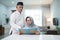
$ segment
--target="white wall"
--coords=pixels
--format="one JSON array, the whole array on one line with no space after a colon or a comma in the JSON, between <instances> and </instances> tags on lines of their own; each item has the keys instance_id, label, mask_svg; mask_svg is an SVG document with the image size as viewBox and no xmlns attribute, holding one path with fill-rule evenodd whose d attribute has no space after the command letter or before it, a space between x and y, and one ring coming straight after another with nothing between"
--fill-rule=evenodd
<instances>
[{"instance_id":1,"label":"white wall","mask_svg":"<svg viewBox=\"0 0 60 40\"><path fill-rule=\"evenodd\" d=\"M53 19L52 21L53 15L52 14L50 5L45 6L47 5L43 6L42 7L43 11L42 18L42 22L43 26L48 27L46 26L50 26L50 29L55 29L55 27L53 25ZM49 19L49 22L46 20Z\"/></svg>"},{"instance_id":2,"label":"white wall","mask_svg":"<svg viewBox=\"0 0 60 40\"><path fill-rule=\"evenodd\" d=\"M43 12L43 17L42 15L43 23L42 21L43 25L44 26L51 26L51 22L50 25L47 21L47 18L51 18L50 8L49 4L48 6L42 6Z\"/></svg>"},{"instance_id":3,"label":"white wall","mask_svg":"<svg viewBox=\"0 0 60 40\"><path fill-rule=\"evenodd\" d=\"M7 7L2 4L0 4L0 24L4 25L6 21L5 22L5 18L8 16L6 16L7 12Z\"/></svg>"},{"instance_id":4,"label":"white wall","mask_svg":"<svg viewBox=\"0 0 60 40\"><path fill-rule=\"evenodd\" d=\"M51 13L54 19L55 17L58 18L59 22L59 26L60 24L60 0L54 0L52 4L51 5Z\"/></svg>"},{"instance_id":5,"label":"white wall","mask_svg":"<svg viewBox=\"0 0 60 40\"><path fill-rule=\"evenodd\" d=\"M6 34L7 33L9 32L9 29L6 28L10 28L10 25L8 24L6 24L6 20L5 20L8 16L8 19L11 13L9 9L8 11L9 8L6 6L2 4L0 4L0 25L1 25L5 28L4 32L5 31L6 36L7 35L9 34ZM8 30L8 31L7 32L7 30Z\"/></svg>"}]
</instances>

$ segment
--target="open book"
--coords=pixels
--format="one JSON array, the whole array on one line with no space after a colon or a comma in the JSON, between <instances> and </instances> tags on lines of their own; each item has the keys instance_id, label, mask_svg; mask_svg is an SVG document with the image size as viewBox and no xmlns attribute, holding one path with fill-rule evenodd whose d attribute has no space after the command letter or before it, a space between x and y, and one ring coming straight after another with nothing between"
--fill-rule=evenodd
<instances>
[{"instance_id":1,"label":"open book","mask_svg":"<svg viewBox=\"0 0 60 40\"><path fill-rule=\"evenodd\" d=\"M20 33L23 34L35 34L35 33L37 30L37 28L22 28L21 30L20 28Z\"/></svg>"}]
</instances>

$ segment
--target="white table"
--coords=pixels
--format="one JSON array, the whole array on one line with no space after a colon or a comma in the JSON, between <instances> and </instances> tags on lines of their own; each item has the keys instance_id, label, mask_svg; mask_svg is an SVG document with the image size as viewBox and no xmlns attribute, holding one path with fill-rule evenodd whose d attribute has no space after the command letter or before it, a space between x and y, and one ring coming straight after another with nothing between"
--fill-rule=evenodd
<instances>
[{"instance_id":1,"label":"white table","mask_svg":"<svg viewBox=\"0 0 60 40\"><path fill-rule=\"evenodd\" d=\"M58 35L20 35L14 34L12 35L11 35L5 38L4 38L0 40L60 40L60 36Z\"/></svg>"}]
</instances>

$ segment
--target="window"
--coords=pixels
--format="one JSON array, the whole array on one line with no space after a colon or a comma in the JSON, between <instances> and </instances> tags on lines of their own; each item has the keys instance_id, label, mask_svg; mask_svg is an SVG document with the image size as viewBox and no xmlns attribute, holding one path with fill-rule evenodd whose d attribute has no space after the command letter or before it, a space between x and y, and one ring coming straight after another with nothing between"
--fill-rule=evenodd
<instances>
[{"instance_id":1,"label":"window","mask_svg":"<svg viewBox=\"0 0 60 40\"><path fill-rule=\"evenodd\" d=\"M30 16L34 19L34 23L39 26L42 26L42 10L40 9L26 9L25 12L25 17Z\"/></svg>"}]
</instances>

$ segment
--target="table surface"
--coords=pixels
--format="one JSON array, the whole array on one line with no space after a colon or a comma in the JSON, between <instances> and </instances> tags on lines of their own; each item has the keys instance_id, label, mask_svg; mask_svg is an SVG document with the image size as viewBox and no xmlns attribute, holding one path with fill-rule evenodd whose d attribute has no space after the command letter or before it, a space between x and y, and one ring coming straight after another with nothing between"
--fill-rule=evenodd
<instances>
[{"instance_id":1,"label":"table surface","mask_svg":"<svg viewBox=\"0 0 60 40\"><path fill-rule=\"evenodd\" d=\"M20 35L14 34L12 35L11 35L0 40L60 40L60 35Z\"/></svg>"}]
</instances>

